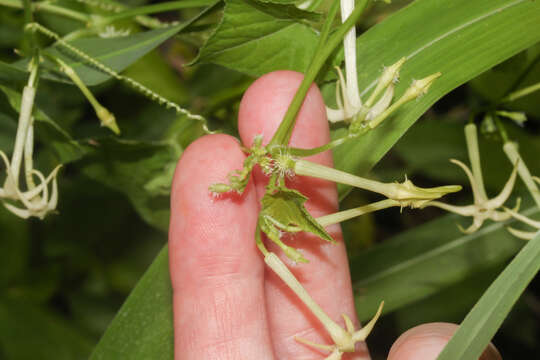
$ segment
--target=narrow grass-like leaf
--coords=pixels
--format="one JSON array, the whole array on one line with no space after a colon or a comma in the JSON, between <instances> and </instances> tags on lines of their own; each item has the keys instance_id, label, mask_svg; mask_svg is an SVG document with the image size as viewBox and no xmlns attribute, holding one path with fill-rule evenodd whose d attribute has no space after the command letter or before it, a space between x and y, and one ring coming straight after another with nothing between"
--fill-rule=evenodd
<instances>
[{"instance_id":1,"label":"narrow grass-like leaf","mask_svg":"<svg viewBox=\"0 0 540 360\"><path fill-rule=\"evenodd\" d=\"M361 320L369 319L382 299L385 301L385 312L387 313L434 294L465 279L482 270L501 263L516 253L524 243L507 232L503 223L493 223L485 226L474 234L462 234L456 225L470 220L451 215L447 215L403 233L372 248L351 260L351 268L357 311ZM523 212L529 216L534 216L540 212L536 207Z\"/></svg>"},{"instance_id":2,"label":"narrow grass-like leaf","mask_svg":"<svg viewBox=\"0 0 540 360\"><path fill-rule=\"evenodd\" d=\"M519 253L492 284L469 313L437 359L442 360L474 360L478 359L506 317L521 294L540 269L540 231L534 238L527 243Z\"/></svg>"},{"instance_id":3,"label":"narrow grass-like leaf","mask_svg":"<svg viewBox=\"0 0 540 360\"><path fill-rule=\"evenodd\" d=\"M117 314L91 355L90 360L126 359L135 360L160 359L160 360L173 359L172 293L168 268L168 253L166 245L148 269Z\"/></svg>"}]
</instances>

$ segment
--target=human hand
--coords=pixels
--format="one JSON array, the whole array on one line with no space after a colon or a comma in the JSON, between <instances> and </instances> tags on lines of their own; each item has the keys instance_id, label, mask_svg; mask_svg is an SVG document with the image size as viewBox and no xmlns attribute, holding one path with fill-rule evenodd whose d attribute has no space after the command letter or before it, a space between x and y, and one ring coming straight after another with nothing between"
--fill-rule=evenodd
<instances>
[{"instance_id":1,"label":"human hand","mask_svg":"<svg viewBox=\"0 0 540 360\"><path fill-rule=\"evenodd\" d=\"M236 139L226 135L210 135L199 139L187 148L178 164L172 187L169 247L173 298L176 359L248 360L283 359L322 359L328 355L297 342L294 337L301 337L316 343L333 344L323 327L289 288L269 269L264 266L263 258L256 247L254 237L259 205L258 200L264 194L265 176L257 169L243 195L227 194L215 199L207 189L212 183L225 182L229 171L241 168L245 157ZM341 314L346 314L357 324L346 253L339 225L326 228L337 244L325 243L311 234L301 233L287 239L287 243L301 250L309 263L289 267L307 291L331 318L343 325ZM256 135L263 134L264 143L270 141L302 79L302 74L288 71L279 71L261 77L246 92L240 105L239 130L243 144L249 147ZM396 341L389 355L389 360L434 360L455 329L453 324L437 323L423 325L407 332ZM299 113L291 142L296 147L311 148L326 144L330 138L323 99L316 87L312 86ZM296 176L289 184L307 196L306 208L316 217L335 212L338 206L335 184L323 180ZM354 354L346 354L343 359L369 359L366 345L361 343ZM332 167L332 153L325 152L309 159ZM490 346L481 359L501 359L494 347ZM268 249L279 255L285 263L290 263L274 244L268 243Z\"/></svg>"}]
</instances>

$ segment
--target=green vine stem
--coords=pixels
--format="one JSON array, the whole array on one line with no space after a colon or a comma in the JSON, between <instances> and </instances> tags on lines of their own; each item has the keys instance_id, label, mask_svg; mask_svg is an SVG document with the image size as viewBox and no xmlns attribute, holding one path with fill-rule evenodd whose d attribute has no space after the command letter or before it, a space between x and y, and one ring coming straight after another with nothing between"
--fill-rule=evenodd
<instances>
[{"instance_id":1,"label":"green vine stem","mask_svg":"<svg viewBox=\"0 0 540 360\"><path fill-rule=\"evenodd\" d=\"M270 141L269 147L287 145L293 130L297 115L305 97L312 83L315 79L323 65L336 48L341 42L348 30L355 24L362 14L369 0L360 0L355 9L343 24L339 26L326 43L316 55L305 74L304 78L275 134Z\"/></svg>"},{"instance_id":2,"label":"green vine stem","mask_svg":"<svg viewBox=\"0 0 540 360\"><path fill-rule=\"evenodd\" d=\"M177 104L167 99L143 85L135 80L120 74L84 52L62 39L59 35L37 23L31 23L26 26L29 30L37 31L53 39L61 46L67 49L80 58L117 80L125 82L133 88L157 103L164 106L168 109L173 109L178 113L184 115L190 119L200 121L202 122L204 131L208 133L213 133L208 129L206 119L200 115L191 113L191 112Z\"/></svg>"}]
</instances>

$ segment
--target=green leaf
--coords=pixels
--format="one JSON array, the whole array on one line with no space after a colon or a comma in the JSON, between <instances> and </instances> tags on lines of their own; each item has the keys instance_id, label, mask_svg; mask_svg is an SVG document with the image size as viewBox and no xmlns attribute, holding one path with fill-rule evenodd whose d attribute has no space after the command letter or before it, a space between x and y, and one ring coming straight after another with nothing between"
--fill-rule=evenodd
<instances>
[{"instance_id":1,"label":"green leaf","mask_svg":"<svg viewBox=\"0 0 540 360\"><path fill-rule=\"evenodd\" d=\"M452 360L456 359L467 360L474 360L479 358L521 294L540 269L540 231L534 238L527 243L519 253L491 285L469 313L441 353L436 359L440 360Z\"/></svg>"},{"instance_id":2,"label":"green leaf","mask_svg":"<svg viewBox=\"0 0 540 360\"><path fill-rule=\"evenodd\" d=\"M36 305L18 300L16 301L0 298L0 346L2 358L8 360L28 360L53 358L59 360L67 360L87 358L91 350L91 341L78 330L67 323L60 317Z\"/></svg>"},{"instance_id":3,"label":"green leaf","mask_svg":"<svg viewBox=\"0 0 540 360\"><path fill-rule=\"evenodd\" d=\"M21 275L27 264L29 253L29 224L24 220L15 217L1 206L0 209L0 228L2 232L2 238L0 241L0 262L2 265L2 269L0 272L0 288L3 293L5 287L10 285L12 281Z\"/></svg>"},{"instance_id":4,"label":"green leaf","mask_svg":"<svg viewBox=\"0 0 540 360\"><path fill-rule=\"evenodd\" d=\"M8 153L12 151L16 134L17 126L16 121L10 116L1 112L0 113L0 149L6 153Z\"/></svg>"},{"instance_id":5,"label":"green leaf","mask_svg":"<svg viewBox=\"0 0 540 360\"><path fill-rule=\"evenodd\" d=\"M164 58L160 54L158 49L150 52L125 70L124 75L133 79L139 82L150 89L158 89L160 94L166 98L178 103L185 103L188 98L188 90L183 80L177 76L175 70L171 68ZM152 68L152 72L147 70Z\"/></svg>"},{"instance_id":6,"label":"green leaf","mask_svg":"<svg viewBox=\"0 0 540 360\"><path fill-rule=\"evenodd\" d=\"M6 63L0 61L0 84L11 86L20 86L25 83L28 78L28 74L23 70L19 68Z\"/></svg>"},{"instance_id":7,"label":"green leaf","mask_svg":"<svg viewBox=\"0 0 540 360\"><path fill-rule=\"evenodd\" d=\"M518 90L534 84L540 82L540 44L538 44L524 51L487 71L477 78L470 82L471 87L484 98L491 102L495 102L505 95L510 91ZM524 111L529 115L540 116L540 92L536 92L510 103L505 103L502 107L522 111Z\"/></svg>"},{"instance_id":8,"label":"green leaf","mask_svg":"<svg viewBox=\"0 0 540 360\"><path fill-rule=\"evenodd\" d=\"M169 216L169 195L162 191L165 184L171 185L173 169L179 156L178 149L167 142L148 142L124 140L113 138L94 139L95 148L93 152L85 158L82 164L83 173L93 179L101 182L125 194L146 222L164 231L168 228ZM156 174L167 177L156 181Z\"/></svg>"},{"instance_id":9,"label":"green leaf","mask_svg":"<svg viewBox=\"0 0 540 360\"><path fill-rule=\"evenodd\" d=\"M458 0L449 2L445 0L418 0L389 17L360 36L357 42L359 88L372 88L383 65L391 65L403 56L408 58L402 69L400 82L396 88L396 96L400 96L413 78L421 78L440 71L443 75L432 85L428 93L417 101L405 105L391 118L384 121L379 127L356 140L335 149L334 156L336 168L353 173L363 174L373 167L418 118L436 101L451 90L517 53L540 41L540 5L539 1L519 0ZM349 187L339 186L341 198L349 191ZM334 137L340 135L341 131L334 131ZM326 89L326 93L332 93L333 89Z\"/></svg>"},{"instance_id":10,"label":"green leaf","mask_svg":"<svg viewBox=\"0 0 540 360\"><path fill-rule=\"evenodd\" d=\"M134 34L126 37L110 38L101 38L97 37L78 39L68 43L117 72L120 72L165 41L180 31L186 24L182 24L173 27L148 31ZM84 83L88 85L97 85L109 79L109 75L97 69L82 59L58 45L44 50L48 53L61 59L74 69ZM55 73L44 73L43 76L48 79L65 81L65 77L60 77Z\"/></svg>"},{"instance_id":11,"label":"green leaf","mask_svg":"<svg viewBox=\"0 0 540 360\"><path fill-rule=\"evenodd\" d=\"M200 51L197 61L202 62L212 62L254 76L258 76L276 70L289 70L304 71L310 62L317 43L317 36L314 30L306 24L307 20L316 22L320 15L300 10L291 5L283 5L262 3L251 0L226 0L222 22Z\"/></svg>"},{"instance_id":12,"label":"green leaf","mask_svg":"<svg viewBox=\"0 0 540 360\"><path fill-rule=\"evenodd\" d=\"M322 226L309 214L304 205L307 198L299 192L291 189L282 188L274 193L266 193L261 200L262 208L258 217L265 219L270 219L271 223L282 230L286 230L285 227L290 226L297 227L304 231L309 232L319 237L324 240L331 242L335 242ZM284 226L276 225L277 223Z\"/></svg>"},{"instance_id":13,"label":"green leaf","mask_svg":"<svg viewBox=\"0 0 540 360\"><path fill-rule=\"evenodd\" d=\"M501 263L517 252L525 242L510 235L504 228L505 223L492 223L471 234L462 234L455 224L463 224L470 220L451 215L447 215L400 234L369 250L351 260L351 270L358 314L361 320L369 319L376 310L381 300L385 300L385 309L387 313L434 294L467 278L482 270ZM522 212L528 216L534 215L540 212L536 207Z\"/></svg>"},{"instance_id":14,"label":"green leaf","mask_svg":"<svg viewBox=\"0 0 540 360\"><path fill-rule=\"evenodd\" d=\"M108 38L102 38L96 37L79 39L69 42L70 45L85 53L89 56L115 71L120 72L165 41L189 26L210 10L214 6L210 6L199 13L188 21L174 26L137 33L126 37ZM111 78L110 75L99 70L64 47L60 45L55 45L44 50L49 54L60 58L74 69L84 83L90 86L99 84ZM66 81L66 78L58 74L54 71L44 72L43 77L48 79L60 81ZM28 60L17 63L20 68L25 67ZM57 70L57 64L48 64L49 69Z\"/></svg>"},{"instance_id":15,"label":"green leaf","mask_svg":"<svg viewBox=\"0 0 540 360\"><path fill-rule=\"evenodd\" d=\"M497 276L504 268L506 264L503 263L478 272L462 281L443 290L433 295L397 310L394 317L400 333L419 325L431 322L446 322L459 323L467 313L474 305Z\"/></svg>"},{"instance_id":16,"label":"green leaf","mask_svg":"<svg viewBox=\"0 0 540 360\"><path fill-rule=\"evenodd\" d=\"M283 4L295 4L300 3L303 1L301 0L255 0L264 3Z\"/></svg>"},{"instance_id":17,"label":"green leaf","mask_svg":"<svg viewBox=\"0 0 540 360\"><path fill-rule=\"evenodd\" d=\"M168 268L168 253L166 245L144 275L121 308L92 353L90 360L124 359L137 360L158 359L162 360L173 359L173 330L172 293Z\"/></svg>"}]
</instances>

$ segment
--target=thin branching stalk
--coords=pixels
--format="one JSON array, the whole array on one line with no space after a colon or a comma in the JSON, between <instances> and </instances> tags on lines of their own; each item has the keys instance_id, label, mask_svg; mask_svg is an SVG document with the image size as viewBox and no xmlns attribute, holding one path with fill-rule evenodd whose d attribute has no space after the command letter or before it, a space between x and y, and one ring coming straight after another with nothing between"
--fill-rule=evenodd
<instances>
[{"instance_id":1,"label":"thin branching stalk","mask_svg":"<svg viewBox=\"0 0 540 360\"><path fill-rule=\"evenodd\" d=\"M540 191L529 170L519 153L517 145L515 142L509 142L504 143L503 149L511 163L516 164L517 162L517 170L520 177L525 184L527 188L534 200L537 206L540 207Z\"/></svg>"}]
</instances>

